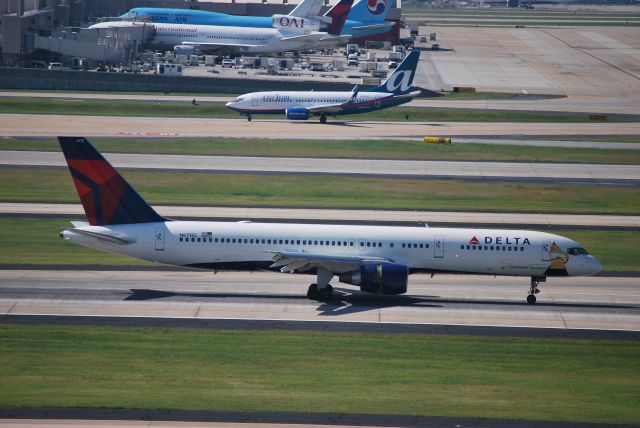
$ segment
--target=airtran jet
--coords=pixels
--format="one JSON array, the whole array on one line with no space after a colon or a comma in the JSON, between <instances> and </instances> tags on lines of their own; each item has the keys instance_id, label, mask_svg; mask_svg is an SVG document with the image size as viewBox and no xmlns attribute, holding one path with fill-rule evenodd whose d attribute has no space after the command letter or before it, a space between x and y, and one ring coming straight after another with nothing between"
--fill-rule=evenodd
<instances>
[{"instance_id":1,"label":"airtran jet","mask_svg":"<svg viewBox=\"0 0 640 428\"><path fill-rule=\"evenodd\" d=\"M406 294L410 275L414 273L448 273L523 276L531 278L527 303L534 304L539 290L538 285L549 276L575 276L592 275L600 272L601 264L578 243L563 236L542 232L519 230L339 225L320 224L188 221L177 221L161 217L84 137L59 137L59 141L87 218L88 222L72 222L73 227L59 233L63 239L91 248L165 264L217 270L267 270L314 275L316 280L306 289L309 299L325 300L332 298L332 279L359 287L361 291L386 295Z\"/></svg>"},{"instance_id":2,"label":"airtran jet","mask_svg":"<svg viewBox=\"0 0 640 428\"><path fill-rule=\"evenodd\" d=\"M331 10L323 15L319 15L323 0L303 0L290 12L286 15L275 15L267 17L257 16L240 16L208 11L185 9L179 9L144 7L131 9L120 17L124 19L141 19L159 23L187 24L265 28L300 25L300 19L307 20L307 26L317 21L330 25ZM360 0L354 4L349 13L345 24L340 34L356 37L367 36L387 32L394 23L386 21L390 8L387 4L387 0ZM328 32L327 28L321 29Z\"/></svg>"},{"instance_id":3,"label":"airtran jet","mask_svg":"<svg viewBox=\"0 0 640 428\"><path fill-rule=\"evenodd\" d=\"M248 93L240 96L234 100L227 103L226 107L236 111L245 116L251 122L253 114L284 114L288 120L306 120L313 116L319 116L321 124L326 122L328 116L364 113L388 108L407 103L420 94L420 91L411 91L417 65L419 60L420 51L412 51L386 80L379 87L360 91L357 84L352 91L277 91Z\"/></svg>"}]
</instances>

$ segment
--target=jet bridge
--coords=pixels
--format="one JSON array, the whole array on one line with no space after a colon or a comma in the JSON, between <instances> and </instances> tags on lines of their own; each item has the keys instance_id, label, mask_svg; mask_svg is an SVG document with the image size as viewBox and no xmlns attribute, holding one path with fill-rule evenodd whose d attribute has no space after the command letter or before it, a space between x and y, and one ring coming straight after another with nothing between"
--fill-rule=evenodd
<instances>
[{"instance_id":1,"label":"jet bridge","mask_svg":"<svg viewBox=\"0 0 640 428\"><path fill-rule=\"evenodd\" d=\"M97 61L116 63L129 64L135 55L140 52L142 46L155 36L155 26L145 23L122 28L98 28L94 29L62 28L53 30L49 36L34 35L34 48L47 50L74 57L81 57Z\"/></svg>"}]
</instances>

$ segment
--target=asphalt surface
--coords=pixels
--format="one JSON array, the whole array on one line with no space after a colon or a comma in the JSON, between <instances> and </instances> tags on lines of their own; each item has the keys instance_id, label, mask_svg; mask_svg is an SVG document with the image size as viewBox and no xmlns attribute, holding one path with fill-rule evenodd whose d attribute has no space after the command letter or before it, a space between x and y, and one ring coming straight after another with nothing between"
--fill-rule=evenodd
<instances>
[{"instance_id":1,"label":"asphalt surface","mask_svg":"<svg viewBox=\"0 0 640 428\"><path fill-rule=\"evenodd\" d=\"M475 162L344 159L264 157L206 156L186 155L132 154L112 153L105 156L113 165L120 168L208 171L215 172L242 172L307 175L312 174L389 177L422 178L510 179L523 179L527 181L561 182L567 181L608 184L640 184L640 165L575 164L512 162ZM46 166L65 167L66 163L61 152L5 151L0 151L0 165L15 166Z\"/></svg>"},{"instance_id":2,"label":"asphalt surface","mask_svg":"<svg viewBox=\"0 0 640 428\"><path fill-rule=\"evenodd\" d=\"M404 106L418 108L454 108L515 111L549 111L583 113L634 114L640 114L640 109L636 103L640 98L620 98L592 97L576 95L568 97L562 96L531 96L527 94L517 94L512 97L504 99L468 99L460 100L443 98L423 99L415 99ZM123 93L80 93L0 91L0 97L40 98L78 100L95 100L144 101L155 102L178 101L191 103L194 99L198 102L216 102L225 103L234 99L236 95L206 96L206 94L174 95Z\"/></svg>"},{"instance_id":3,"label":"asphalt surface","mask_svg":"<svg viewBox=\"0 0 640 428\"><path fill-rule=\"evenodd\" d=\"M315 279L310 276L267 273L168 271L60 271L0 270L0 315L33 315L96 317L140 317L193 320L235 320L238 324L267 321L291 322L354 323L372 331L407 324L418 326L440 325L481 328L484 335L502 334L500 328L554 329L570 336L574 330L603 330L604 338L609 337L607 330L640 331L640 282L634 277L549 278L542 286L537 305L527 305L525 300L529 286L528 278L452 275L413 275L410 279L408 296L383 296L361 293L353 287L334 282L335 298L327 302L310 301L306 297L306 287Z\"/></svg>"},{"instance_id":4,"label":"asphalt surface","mask_svg":"<svg viewBox=\"0 0 640 428\"><path fill-rule=\"evenodd\" d=\"M443 428L464 427L487 428L529 428L543 425L546 428L600 428L629 427L629 425L616 425L564 422L454 417L379 415L333 413L279 413L194 411L172 410L61 408L0 408L0 427L9 428L57 428L61 426L77 428L91 427L146 428L198 428L202 427L223 428L273 428L277 427L298 428L314 426L353 427L414 427Z\"/></svg>"},{"instance_id":5,"label":"asphalt surface","mask_svg":"<svg viewBox=\"0 0 640 428\"><path fill-rule=\"evenodd\" d=\"M617 229L631 230L640 228L640 216L629 215L557 214L465 212L397 210L373 210L274 208L236 207L162 206L158 205L153 207L163 216L171 218L197 219L282 221L339 222L351 223L452 225L467 224L485 227L533 227ZM0 215L27 216L85 216L84 210L80 204L33 203L0 202Z\"/></svg>"},{"instance_id":6,"label":"asphalt surface","mask_svg":"<svg viewBox=\"0 0 640 428\"><path fill-rule=\"evenodd\" d=\"M78 116L23 114L0 114L0 136L54 137L59 136L144 136L156 137L167 136L194 137L300 139L336 139L398 137L420 138L427 136L527 136L553 135L557 136L640 135L640 122L539 123L534 122L352 122L341 119L330 119L326 125L319 124L317 120L301 121L272 120L256 118L251 122L241 119L154 118L149 117Z\"/></svg>"}]
</instances>

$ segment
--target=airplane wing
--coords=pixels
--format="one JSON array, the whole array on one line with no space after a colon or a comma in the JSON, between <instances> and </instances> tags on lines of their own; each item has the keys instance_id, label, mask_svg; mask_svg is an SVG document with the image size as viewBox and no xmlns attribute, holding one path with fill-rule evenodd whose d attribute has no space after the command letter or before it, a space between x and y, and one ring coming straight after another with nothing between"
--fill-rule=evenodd
<instances>
[{"instance_id":1,"label":"airplane wing","mask_svg":"<svg viewBox=\"0 0 640 428\"><path fill-rule=\"evenodd\" d=\"M321 267L331 272L336 273L348 272L359 269L362 264L369 263L394 263L390 259L375 257L344 256L326 255L300 252L275 252L273 258L274 263L270 267L274 268L279 267L281 272L286 273L292 273L296 271L304 271L315 268Z\"/></svg>"},{"instance_id":2,"label":"airplane wing","mask_svg":"<svg viewBox=\"0 0 640 428\"><path fill-rule=\"evenodd\" d=\"M313 33L298 35L291 36L280 39L285 42L316 41L322 40L327 37L327 33L323 32L313 32Z\"/></svg>"},{"instance_id":3,"label":"airplane wing","mask_svg":"<svg viewBox=\"0 0 640 428\"><path fill-rule=\"evenodd\" d=\"M355 103L356 102L356 98L359 92L359 85L356 85L353 89L351 98L346 102L338 104L328 104L313 106L308 108L309 112L313 114L334 113L338 112L342 110L346 107Z\"/></svg>"}]
</instances>

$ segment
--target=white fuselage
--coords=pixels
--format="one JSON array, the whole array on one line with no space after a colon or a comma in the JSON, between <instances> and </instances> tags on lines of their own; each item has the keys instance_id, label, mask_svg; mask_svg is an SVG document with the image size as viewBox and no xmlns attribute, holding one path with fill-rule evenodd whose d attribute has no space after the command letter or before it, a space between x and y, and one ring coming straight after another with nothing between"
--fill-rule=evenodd
<instances>
[{"instance_id":1,"label":"white fuselage","mask_svg":"<svg viewBox=\"0 0 640 428\"><path fill-rule=\"evenodd\" d=\"M144 25L153 26L155 33L149 43L159 48L172 48L177 45L187 44L192 45L203 51L209 50L223 50L232 52L264 54L281 52L289 50L304 49L312 46L313 42L309 40L282 40L290 37L299 36L301 32L288 32L284 30L273 28L261 28L205 25L183 24L148 23ZM142 24L128 21L112 21L93 25L89 28L111 28L124 27ZM321 36L327 33L318 34L318 40Z\"/></svg>"},{"instance_id":2,"label":"white fuselage","mask_svg":"<svg viewBox=\"0 0 640 428\"><path fill-rule=\"evenodd\" d=\"M600 269L600 263L595 257L575 251L582 246L567 238L549 233L521 230L462 229L448 228L291 224L276 224L235 222L166 221L168 222L107 226L86 226L79 229L121 236L133 242L125 245L106 242L76 233L72 229L64 231L62 236L79 244L89 247L171 265L204 267L213 269L250 270L269 268L275 252L303 252L317 255L336 256L381 257L406 266L413 272L448 272L522 276L539 276L552 275L575 276L596 274Z\"/></svg>"},{"instance_id":3,"label":"white fuselage","mask_svg":"<svg viewBox=\"0 0 640 428\"><path fill-rule=\"evenodd\" d=\"M337 105L349 102L352 98L353 92L345 91L271 91L269 92L255 92L242 95L226 104L227 107L242 113L282 113L291 108L310 108L328 105ZM398 104L394 99L393 94L385 92L359 92L356 97L352 106L348 106L337 114L357 113L362 110L370 111ZM412 98L408 98L403 102L409 102Z\"/></svg>"}]
</instances>

